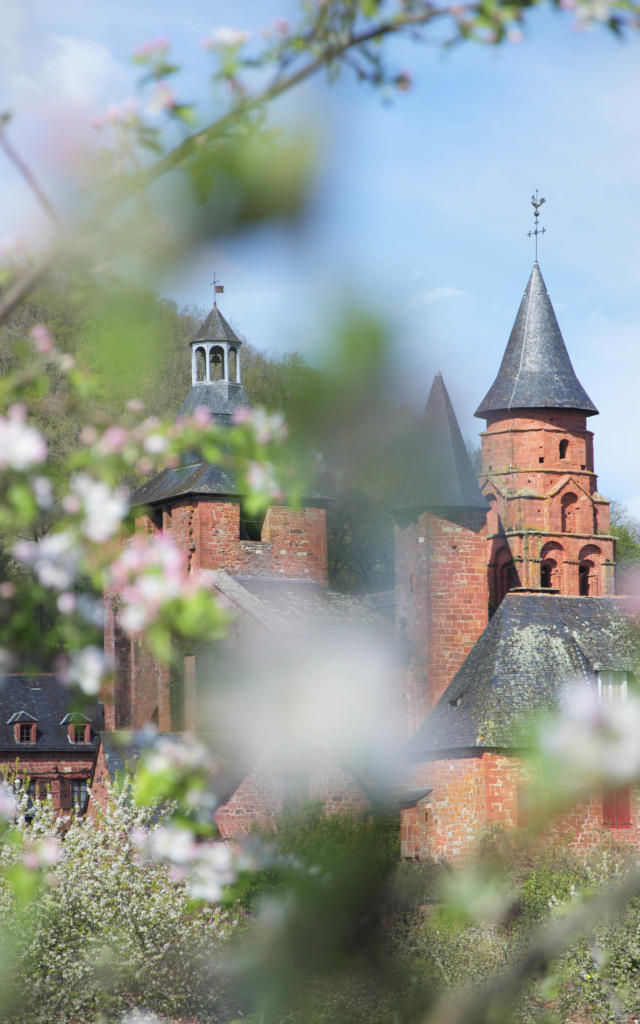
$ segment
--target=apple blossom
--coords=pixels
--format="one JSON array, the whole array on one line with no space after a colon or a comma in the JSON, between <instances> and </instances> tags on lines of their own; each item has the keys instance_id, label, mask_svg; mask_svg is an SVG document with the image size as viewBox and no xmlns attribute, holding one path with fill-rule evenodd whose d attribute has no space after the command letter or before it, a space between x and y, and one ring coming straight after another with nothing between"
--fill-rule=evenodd
<instances>
[{"instance_id":1,"label":"apple blossom","mask_svg":"<svg viewBox=\"0 0 640 1024\"><path fill-rule=\"evenodd\" d=\"M23 471L34 465L44 462L47 456L47 445L42 435L38 429L26 423L26 411L23 405L15 404L9 408L7 417L0 416L0 470L6 468Z\"/></svg>"}]
</instances>

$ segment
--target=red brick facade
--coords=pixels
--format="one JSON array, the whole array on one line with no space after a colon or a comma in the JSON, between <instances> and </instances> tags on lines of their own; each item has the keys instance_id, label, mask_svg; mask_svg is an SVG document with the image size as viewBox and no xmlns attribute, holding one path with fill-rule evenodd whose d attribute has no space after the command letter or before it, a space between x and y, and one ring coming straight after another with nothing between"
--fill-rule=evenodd
<instances>
[{"instance_id":1,"label":"red brick facade","mask_svg":"<svg viewBox=\"0 0 640 1024\"><path fill-rule=\"evenodd\" d=\"M274 817L289 800L309 800L322 802L326 814L343 813L362 814L370 808L370 802L359 786L349 773L341 767L334 755L310 763L306 761L295 767L299 770L286 771L282 765L263 764L258 766L245 777L233 794L215 814L215 820L223 839L248 833L253 823L265 828L272 823Z\"/></svg>"},{"instance_id":2,"label":"red brick facade","mask_svg":"<svg viewBox=\"0 0 640 1024\"><path fill-rule=\"evenodd\" d=\"M553 588L568 596L605 596L614 593L614 539L609 533L609 502L598 493L593 456L593 434L587 430L585 413L573 410L538 409L490 414L482 438L482 472L480 479L482 490L491 507L488 517L488 552L490 604L493 610L510 587Z\"/></svg>"},{"instance_id":3,"label":"red brick facade","mask_svg":"<svg viewBox=\"0 0 640 1024\"><path fill-rule=\"evenodd\" d=\"M21 751L17 754L9 755L4 751L0 757L0 767L11 775L16 774L24 782L29 782L35 787L34 792L38 798L44 798L50 793L56 811L71 811L74 806L74 799L80 791L80 784L88 782L93 765L94 751L85 752L60 752L42 753Z\"/></svg>"},{"instance_id":4,"label":"red brick facade","mask_svg":"<svg viewBox=\"0 0 640 1024\"><path fill-rule=\"evenodd\" d=\"M326 522L326 509L317 507L293 508L282 506L269 506L262 527L260 541L241 540L241 504L237 501L190 497L169 502L160 509L154 519L144 515L137 520L138 530L154 533L160 527L188 554L190 567L194 569L223 569L234 576L308 580L323 586L328 585ZM137 729L152 721L161 732L197 729L194 657L186 656L181 671L160 663L139 643L133 641L120 629L117 618L117 605L107 594L105 614L105 651L113 660L115 671L113 693L105 702L106 730L129 728Z\"/></svg>"},{"instance_id":5,"label":"red brick facade","mask_svg":"<svg viewBox=\"0 0 640 1024\"><path fill-rule=\"evenodd\" d=\"M402 857L419 860L431 858L454 864L463 860L472 853L483 830L496 823L508 828L528 825L530 821L527 801L531 767L520 758L497 752L485 751L426 763L415 767L411 774L411 783L417 787L433 787L433 791L414 807L402 811L401 830ZM640 847L640 788L634 787L629 792L630 810L629 826L616 827L605 823L604 807L606 798L604 794L594 794L550 822L547 834L563 837L575 850L587 850L603 834L613 835L618 840Z\"/></svg>"},{"instance_id":6,"label":"red brick facade","mask_svg":"<svg viewBox=\"0 0 640 1024\"><path fill-rule=\"evenodd\" d=\"M488 617L485 515L482 511L456 509L446 518L428 511L422 512L416 523L395 527L396 618L400 635L407 648L408 663L404 683L405 716L408 734L414 732L440 697L487 624Z\"/></svg>"}]
</instances>

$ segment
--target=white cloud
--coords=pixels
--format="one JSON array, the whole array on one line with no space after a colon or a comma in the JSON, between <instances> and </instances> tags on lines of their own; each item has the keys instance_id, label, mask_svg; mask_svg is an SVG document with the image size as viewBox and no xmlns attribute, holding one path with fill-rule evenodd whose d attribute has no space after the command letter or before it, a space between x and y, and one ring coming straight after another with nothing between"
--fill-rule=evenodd
<instances>
[{"instance_id":1,"label":"white cloud","mask_svg":"<svg viewBox=\"0 0 640 1024\"><path fill-rule=\"evenodd\" d=\"M461 296L465 294L464 291L453 286L448 285L446 286L437 286L430 288L424 288L412 294L409 301L410 306L427 305L447 299Z\"/></svg>"}]
</instances>

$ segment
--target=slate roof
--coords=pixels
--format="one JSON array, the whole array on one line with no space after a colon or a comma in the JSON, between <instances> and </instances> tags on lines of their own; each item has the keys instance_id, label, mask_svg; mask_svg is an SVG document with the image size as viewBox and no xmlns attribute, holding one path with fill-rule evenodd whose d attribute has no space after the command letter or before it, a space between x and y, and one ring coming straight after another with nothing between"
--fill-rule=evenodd
<instances>
[{"instance_id":1,"label":"slate roof","mask_svg":"<svg viewBox=\"0 0 640 1024\"><path fill-rule=\"evenodd\" d=\"M615 599L508 593L433 711L408 744L405 752L413 760L422 760L459 748L515 748L522 745L517 724L524 716L556 709L567 686L578 680L594 686L597 671L616 670L634 672L640 663L640 632Z\"/></svg>"},{"instance_id":2,"label":"slate roof","mask_svg":"<svg viewBox=\"0 0 640 1024\"><path fill-rule=\"evenodd\" d=\"M131 495L130 502L131 506L149 505L186 495L198 495L221 496L238 494L235 483L230 474L219 466L203 462L184 464L174 469L165 469L148 480Z\"/></svg>"},{"instance_id":3,"label":"slate roof","mask_svg":"<svg viewBox=\"0 0 640 1024\"><path fill-rule=\"evenodd\" d=\"M215 302L214 306L198 330L192 342L213 341L222 341L232 343L238 346L242 344L224 317L220 312Z\"/></svg>"},{"instance_id":4,"label":"slate roof","mask_svg":"<svg viewBox=\"0 0 640 1024\"><path fill-rule=\"evenodd\" d=\"M577 378L569 357L538 263L535 262L516 317L497 377L474 415L482 418L491 412L514 409L541 408L576 409L594 416L598 411Z\"/></svg>"},{"instance_id":5,"label":"slate roof","mask_svg":"<svg viewBox=\"0 0 640 1024\"><path fill-rule=\"evenodd\" d=\"M298 579L255 577L233 577L223 569L210 571L209 577L216 588L229 602L250 619L269 631L282 634L296 632L312 623L316 628L337 625L349 628L374 625L384 629L385 622L367 596L363 597L338 593L307 579Z\"/></svg>"},{"instance_id":6,"label":"slate roof","mask_svg":"<svg viewBox=\"0 0 640 1024\"><path fill-rule=\"evenodd\" d=\"M251 408L252 404L243 386L237 383L221 380L207 383L193 384L184 401L179 411L179 415L190 415L197 407L202 406L208 408L213 418L218 424L226 426L231 424L234 412L240 408Z\"/></svg>"},{"instance_id":7,"label":"slate roof","mask_svg":"<svg viewBox=\"0 0 640 1024\"><path fill-rule=\"evenodd\" d=\"M52 673L32 676L10 674L0 678L0 754L18 756L20 752L64 753L94 751L96 747L96 734L104 728L104 713L102 704L93 702L81 707L72 704L69 692ZM70 741L66 724L61 724L71 710L79 712L87 718L92 726L90 743L77 744ZM15 739L13 725L8 722L12 716L14 721L36 720L36 742L32 744L19 743Z\"/></svg>"},{"instance_id":8,"label":"slate roof","mask_svg":"<svg viewBox=\"0 0 640 1024\"><path fill-rule=\"evenodd\" d=\"M409 443L405 456L407 468L406 482L395 504L395 510L422 509L428 507L488 509L488 505L480 490L442 375L438 372L435 377L423 416L415 435Z\"/></svg>"}]
</instances>

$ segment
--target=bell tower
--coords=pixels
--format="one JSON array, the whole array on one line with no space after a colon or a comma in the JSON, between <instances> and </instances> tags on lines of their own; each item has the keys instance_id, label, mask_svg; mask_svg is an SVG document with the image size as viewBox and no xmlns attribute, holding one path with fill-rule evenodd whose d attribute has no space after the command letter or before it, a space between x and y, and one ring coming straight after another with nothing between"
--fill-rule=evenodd
<instances>
[{"instance_id":1,"label":"bell tower","mask_svg":"<svg viewBox=\"0 0 640 1024\"><path fill-rule=\"evenodd\" d=\"M606 596L614 592L615 539L609 534L609 502L598 491L594 466L593 437L586 420L598 412L575 374L536 258L495 382L474 414L487 420L482 437L481 491L490 505L488 524L490 608L493 612L509 589L545 590L568 596Z\"/></svg>"}]
</instances>

